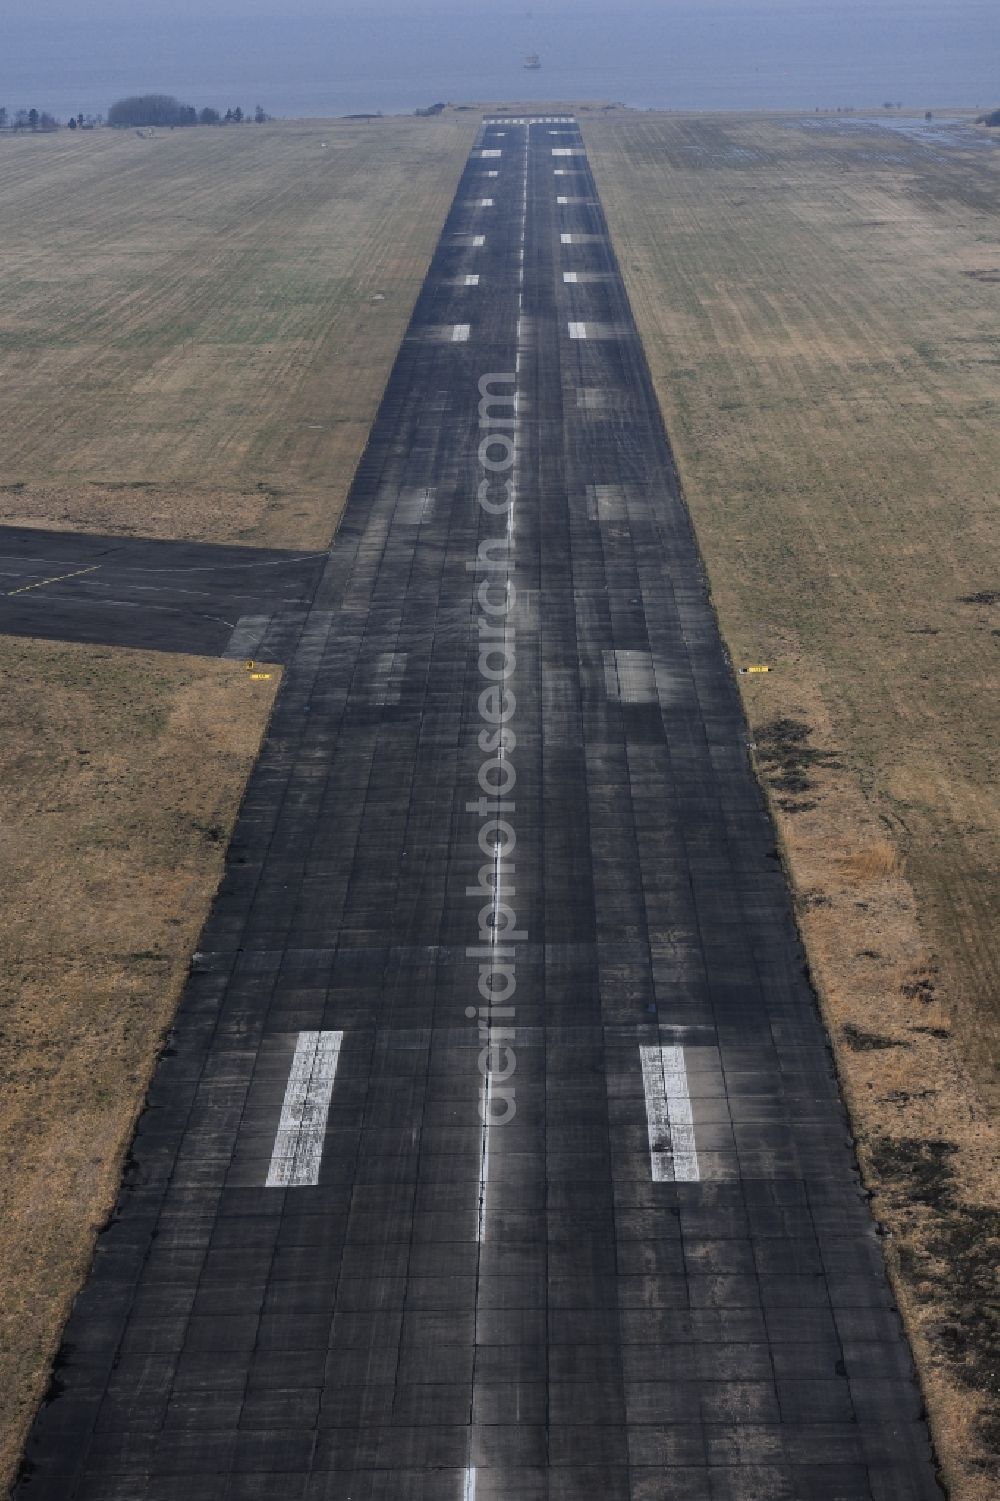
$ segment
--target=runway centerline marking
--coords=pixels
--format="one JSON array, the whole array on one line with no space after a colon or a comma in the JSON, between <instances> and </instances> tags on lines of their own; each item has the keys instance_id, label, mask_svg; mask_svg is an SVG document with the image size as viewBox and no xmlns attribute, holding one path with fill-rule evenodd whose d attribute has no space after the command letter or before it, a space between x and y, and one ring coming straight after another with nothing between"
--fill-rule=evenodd
<instances>
[{"instance_id":1,"label":"runway centerline marking","mask_svg":"<svg viewBox=\"0 0 1000 1501\"><path fill-rule=\"evenodd\" d=\"M343 1037L343 1031L303 1031L298 1034L265 1186L279 1188L318 1185L326 1126Z\"/></svg>"},{"instance_id":2,"label":"runway centerline marking","mask_svg":"<svg viewBox=\"0 0 1000 1501\"><path fill-rule=\"evenodd\" d=\"M659 1182L700 1181L701 1176L696 1148L694 1124L683 1047L661 1046L640 1046L641 1062L645 1099L652 1180Z\"/></svg>"},{"instance_id":3,"label":"runway centerline marking","mask_svg":"<svg viewBox=\"0 0 1000 1501\"><path fill-rule=\"evenodd\" d=\"M7 591L7 598L40 588L97 571L103 565L93 565L64 575L47 578L28 585L22 586L13 590Z\"/></svg>"}]
</instances>

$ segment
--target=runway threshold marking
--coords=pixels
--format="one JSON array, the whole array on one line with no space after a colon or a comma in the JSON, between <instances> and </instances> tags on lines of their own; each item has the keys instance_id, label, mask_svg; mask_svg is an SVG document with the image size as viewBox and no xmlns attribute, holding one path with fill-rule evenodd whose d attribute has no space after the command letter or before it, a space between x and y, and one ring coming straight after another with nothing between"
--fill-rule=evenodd
<instances>
[{"instance_id":1,"label":"runway threshold marking","mask_svg":"<svg viewBox=\"0 0 1000 1501\"><path fill-rule=\"evenodd\" d=\"M13 590L7 591L7 598L17 595L97 571L102 565L93 565L88 567L71 572L64 575L47 578L28 585L22 586Z\"/></svg>"},{"instance_id":2,"label":"runway threshold marking","mask_svg":"<svg viewBox=\"0 0 1000 1501\"><path fill-rule=\"evenodd\" d=\"M568 326L570 338L580 340L588 338L586 322L570 322Z\"/></svg>"},{"instance_id":3,"label":"runway threshold marking","mask_svg":"<svg viewBox=\"0 0 1000 1501\"><path fill-rule=\"evenodd\" d=\"M279 1188L302 1186L318 1185L326 1126L343 1037L343 1031L303 1031L298 1034L265 1186Z\"/></svg>"},{"instance_id":4,"label":"runway threshold marking","mask_svg":"<svg viewBox=\"0 0 1000 1501\"><path fill-rule=\"evenodd\" d=\"M451 337L453 342L465 342L469 340L471 329L471 324L455 324L452 329L452 333Z\"/></svg>"},{"instance_id":5,"label":"runway threshold marking","mask_svg":"<svg viewBox=\"0 0 1000 1501\"><path fill-rule=\"evenodd\" d=\"M573 271L563 272L563 277L564 283L571 284L576 284L578 281L578 273Z\"/></svg>"},{"instance_id":6,"label":"runway threshold marking","mask_svg":"<svg viewBox=\"0 0 1000 1501\"><path fill-rule=\"evenodd\" d=\"M682 1046L640 1046L641 1063L645 1098L652 1179L659 1182L700 1181L701 1176L696 1148L693 1118L684 1053Z\"/></svg>"},{"instance_id":7,"label":"runway threshold marking","mask_svg":"<svg viewBox=\"0 0 1000 1501\"><path fill-rule=\"evenodd\" d=\"M480 282L480 276L476 274L465 275L464 282L465 286L478 286Z\"/></svg>"}]
</instances>

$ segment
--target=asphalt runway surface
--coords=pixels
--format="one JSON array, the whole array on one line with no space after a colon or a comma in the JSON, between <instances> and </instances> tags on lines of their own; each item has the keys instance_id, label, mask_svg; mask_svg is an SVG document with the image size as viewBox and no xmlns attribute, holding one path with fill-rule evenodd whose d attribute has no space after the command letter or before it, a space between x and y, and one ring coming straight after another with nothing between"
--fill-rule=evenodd
<instances>
[{"instance_id":1,"label":"asphalt runway surface","mask_svg":"<svg viewBox=\"0 0 1000 1501\"><path fill-rule=\"evenodd\" d=\"M326 554L166 541L0 525L0 633L85 643L212 655L258 656L269 661L285 662L304 621Z\"/></svg>"},{"instance_id":2,"label":"asphalt runway surface","mask_svg":"<svg viewBox=\"0 0 1000 1501\"><path fill-rule=\"evenodd\" d=\"M68 1326L54 1393L33 1431L19 1501L542 1501L928 1501L939 1496L908 1350L889 1289L766 810L749 766L745 727L644 359L576 125L558 117L486 124L468 164L310 610L302 624L171 1039L140 1124L119 1204Z\"/></svg>"}]
</instances>

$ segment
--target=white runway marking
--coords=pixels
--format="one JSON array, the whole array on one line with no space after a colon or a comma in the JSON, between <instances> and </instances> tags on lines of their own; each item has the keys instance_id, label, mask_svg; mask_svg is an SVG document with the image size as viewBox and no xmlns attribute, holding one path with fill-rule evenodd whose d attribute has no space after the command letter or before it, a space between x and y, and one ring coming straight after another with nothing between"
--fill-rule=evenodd
<instances>
[{"instance_id":1,"label":"white runway marking","mask_svg":"<svg viewBox=\"0 0 1000 1501\"><path fill-rule=\"evenodd\" d=\"M433 519L436 489L429 487L418 487L401 490L396 505L394 519L397 523L405 525L421 525ZM398 654L403 657L405 666L405 654Z\"/></svg>"},{"instance_id":2,"label":"white runway marking","mask_svg":"<svg viewBox=\"0 0 1000 1501\"><path fill-rule=\"evenodd\" d=\"M502 157L502 149L485 149L481 151L481 158L494 159Z\"/></svg>"},{"instance_id":3,"label":"white runway marking","mask_svg":"<svg viewBox=\"0 0 1000 1501\"><path fill-rule=\"evenodd\" d=\"M506 116L501 119L484 119L483 124L487 126L493 126L501 123L517 125L533 125L555 123L571 125L575 123L575 117L512 117Z\"/></svg>"},{"instance_id":4,"label":"white runway marking","mask_svg":"<svg viewBox=\"0 0 1000 1501\"><path fill-rule=\"evenodd\" d=\"M479 207L490 207L494 206L494 198L484 198L479 201Z\"/></svg>"},{"instance_id":5,"label":"white runway marking","mask_svg":"<svg viewBox=\"0 0 1000 1501\"><path fill-rule=\"evenodd\" d=\"M469 340L471 329L471 325L467 324L455 324L452 329L452 333L451 337L453 342L465 342Z\"/></svg>"},{"instance_id":6,"label":"white runway marking","mask_svg":"<svg viewBox=\"0 0 1000 1501\"><path fill-rule=\"evenodd\" d=\"M574 243L574 236L570 233L560 233L560 242L565 245L568 245Z\"/></svg>"},{"instance_id":7,"label":"white runway marking","mask_svg":"<svg viewBox=\"0 0 1000 1501\"><path fill-rule=\"evenodd\" d=\"M574 284L578 282L578 273L573 271L563 272L563 279L566 284Z\"/></svg>"},{"instance_id":8,"label":"white runway marking","mask_svg":"<svg viewBox=\"0 0 1000 1501\"><path fill-rule=\"evenodd\" d=\"M587 486L588 518L595 521L623 522L628 520L628 497L624 487L615 485ZM609 687L610 697L610 681L608 677L608 667L614 665L605 658L606 683Z\"/></svg>"},{"instance_id":9,"label":"white runway marking","mask_svg":"<svg viewBox=\"0 0 1000 1501\"><path fill-rule=\"evenodd\" d=\"M464 284L467 286L478 286L480 282L480 277L477 273L476 274L468 275L464 278Z\"/></svg>"},{"instance_id":10,"label":"white runway marking","mask_svg":"<svg viewBox=\"0 0 1000 1501\"><path fill-rule=\"evenodd\" d=\"M585 322L570 322L568 326L570 339L587 339L587 326Z\"/></svg>"},{"instance_id":11,"label":"white runway marking","mask_svg":"<svg viewBox=\"0 0 1000 1501\"><path fill-rule=\"evenodd\" d=\"M407 652L388 652L380 654L376 662L374 677L371 685L370 698L373 705L380 706L399 705L408 657ZM427 519L426 514L420 518L420 522Z\"/></svg>"},{"instance_id":12,"label":"white runway marking","mask_svg":"<svg viewBox=\"0 0 1000 1501\"><path fill-rule=\"evenodd\" d=\"M499 174L498 170L492 169L487 171L486 176L489 178L498 178Z\"/></svg>"},{"instance_id":13,"label":"white runway marking","mask_svg":"<svg viewBox=\"0 0 1000 1501\"><path fill-rule=\"evenodd\" d=\"M298 1035L266 1181L266 1187L314 1186L318 1184L326 1126L344 1032L302 1031Z\"/></svg>"},{"instance_id":14,"label":"white runway marking","mask_svg":"<svg viewBox=\"0 0 1000 1501\"><path fill-rule=\"evenodd\" d=\"M682 1181L701 1181L696 1149L692 1110L683 1048L674 1046L642 1046L640 1050L646 1108L652 1180L661 1182Z\"/></svg>"},{"instance_id":15,"label":"white runway marking","mask_svg":"<svg viewBox=\"0 0 1000 1501\"><path fill-rule=\"evenodd\" d=\"M606 689L609 700L625 704L644 704L657 702L658 698L652 655L649 651L634 649L604 649L603 656ZM616 487L594 487L598 491L605 488L612 489Z\"/></svg>"},{"instance_id":16,"label":"white runway marking","mask_svg":"<svg viewBox=\"0 0 1000 1501\"><path fill-rule=\"evenodd\" d=\"M567 196L557 196L556 201L558 205L563 205L568 204L570 200Z\"/></svg>"},{"instance_id":17,"label":"white runway marking","mask_svg":"<svg viewBox=\"0 0 1000 1501\"><path fill-rule=\"evenodd\" d=\"M582 148L565 148L560 147L556 148L552 148L552 155L560 157L574 156L583 154Z\"/></svg>"},{"instance_id":18,"label":"white runway marking","mask_svg":"<svg viewBox=\"0 0 1000 1501\"><path fill-rule=\"evenodd\" d=\"M476 248L484 246L486 242L486 237L483 235L475 235L472 240L472 245Z\"/></svg>"}]
</instances>

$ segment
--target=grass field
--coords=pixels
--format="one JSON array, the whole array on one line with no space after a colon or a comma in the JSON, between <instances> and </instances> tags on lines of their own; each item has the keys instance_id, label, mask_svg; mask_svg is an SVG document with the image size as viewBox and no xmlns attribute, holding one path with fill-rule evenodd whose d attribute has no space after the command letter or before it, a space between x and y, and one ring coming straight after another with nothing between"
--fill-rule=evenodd
<instances>
[{"instance_id":1,"label":"grass field","mask_svg":"<svg viewBox=\"0 0 1000 1501\"><path fill-rule=\"evenodd\" d=\"M95 1234L114 1201L123 1157L161 1040L174 1011L209 900L218 880L232 821L268 715L276 682L252 682L241 664L5 639L3 645L4 693L0 705L0 784L5 788L0 871L0 1219L0 1491L13 1470L25 1429L42 1393L69 1304L88 1267Z\"/></svg>"},{"instance_id":2,"label":"grass field","mask_svg":"<svg viewBox=\"0 0 1000 1501\"><path fill-rule=\"evenodd\" d=\"M335 527L394 356L473 138L478 116L450 114L436 119L309 123L165 132L144 140L130 130L0 139L0 198L5 224L0 250L0 377L6 410L0 437L0 521L291 547L325 546Z\"/></svg>"},{"instance_id":3,"label":"grass field","mask_svg":"<svg viewBox=\"0 0 1000 1501\"><path fill-rule=\"evenodd\" d=\"M112 132L0 140L1 275L0 374L6 417L0 429L0 521L174 538L324 548L331 536L472 139L476 115L419 122L325 123L164 133L151 140ZM258 748L276 683L256 684L234 664L0 638L4 672L0 717L2 985L0 1024L0 1493L5 1492L99 1226L112 1204L132 1126L216 884L238 801Z\"/></svg>"},{"instance_id":4,"label":"grass field","mask_svg":"<svg viewBox=\"0 0 1000 1501\"><path fill-rule=\"evenodd\" d=\"M902 132L832 117L789 119L619 115L585 120L584 132L692 510L725 637L736 664L771 663L770 676L744 679L758 766L774 806L878 1214L891 1230L890 1257L920 1358L937 1441L956 1499L988 1501L1000 1486L1000 1405L995 1275L1000 1239L996 1113L1000 1056L1000 802L997 797L996 674L1000 642L998 527L1000 452L1000 148L969 124L960 136Z\"/></svg>"}]
</instances>

